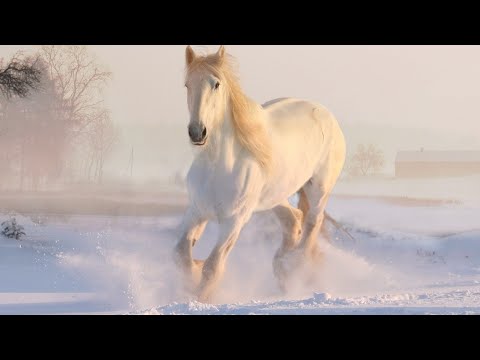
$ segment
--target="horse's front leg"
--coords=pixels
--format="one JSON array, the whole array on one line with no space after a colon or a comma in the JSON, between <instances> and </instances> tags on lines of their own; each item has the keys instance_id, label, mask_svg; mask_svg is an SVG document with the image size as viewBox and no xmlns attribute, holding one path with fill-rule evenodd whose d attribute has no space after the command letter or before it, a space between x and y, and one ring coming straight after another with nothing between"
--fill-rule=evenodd
<instances>
[{"instance_id":1,"label":"horse's front leg","mask_svg":"<svg viewBox=\"0 0 480 360\"><path fill-rule=\"evenodd\" d=\"M175 261L180 268L184 277L184 282L187 287L187 289L193 292L200 282L201 277L202 263L197 261L194 261L192 255L192 248L201 236L207 224L207 220L201 216L198 212L191 208L189 208L185 214L181 230L181 236L175 248Z\"/></svg>"},{"instance_id":2,"label":"horse's front leg","mask_svg":"<svg viewBox=\"0 0 480 360\"><path fill-rule=\"evenodd\" d=\"M207 259L205 261L203 268L201 281L197 293L199 301L204 302L209 301L211 296L221 279L225 269L225 265L228 255L232 249L238 238L241 230L250 216L235 216L224 220L220 222L219 240Z\"/></svg>"}]
</instances>

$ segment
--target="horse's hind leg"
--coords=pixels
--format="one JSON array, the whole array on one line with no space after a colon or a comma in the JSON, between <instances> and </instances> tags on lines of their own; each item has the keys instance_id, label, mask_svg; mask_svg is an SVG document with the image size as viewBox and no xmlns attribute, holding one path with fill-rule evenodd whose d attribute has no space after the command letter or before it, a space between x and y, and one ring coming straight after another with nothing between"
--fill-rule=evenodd
<instances>
[{"instance_id":1,"label":"horse's hind leg","mask_svg":"<svg viewBox=\"0 0 480 360\"><path fill-rule=\"evenodd\" d=\"M309 207L308 211L305 215L305 218L302 238L299 245L299 249L303 251L304 255L308 258L312 260L318 259L320 254L318 248L317 239L323 224L324 218L324 213L328 200L331 189L327 188L321 181L311 178L303 188L304 193L308 199Z\"/></svg>"},{"instance_id":2,"label":"horse's hind leg","mask_svg":"<svg viewBox=\"0 0 480 360\"><path fill-rule=\"evenodd\" d=\"M305 192L303 188L298 191L299 197L298 208L299 208L305 216L308 213L309 209L309 205L307 197ZM334 221L324 210L324 220L322 223L321 227L320 232L325 239L330 242L331 240L330 234L326 226L326 224L325 220ZM302 224L302 226L306 218L304 215Z\"/></svg>"},{"instance_id":3,"label":"horse's hind leg","mask_svg":"<svg viewBox=\"0 0 480 360\"><path fill-rule=\"evenodd\" d=\"M299 247L307 257L313 260L318 259L319 254L317 240L318 235L322 228L325 209L331 192L342 170L345 158L345 146L342 135L333 145L329 154L323 163L323 166L318 169L302 188L303 194L307 200L308 206L308 210L305 216L304 227L301 241Z\"/></svg>"},{"instance_id":4,"label":"horse's hind leg","mask_svg":"<svg viewBox=\"0 0 480 360\"><path fill-rule=\"evenodd\" d=\"M287 200L273 209L281 224L283 235L282 243L275 255L273 261L273 267L274 273L279 282L280 287L284 290L285 288L285 281L290 271L290 267L288 261L288 255L298 244L302 231L302 226L303 212L289 204Z\"/></svg>"}]
</instances>

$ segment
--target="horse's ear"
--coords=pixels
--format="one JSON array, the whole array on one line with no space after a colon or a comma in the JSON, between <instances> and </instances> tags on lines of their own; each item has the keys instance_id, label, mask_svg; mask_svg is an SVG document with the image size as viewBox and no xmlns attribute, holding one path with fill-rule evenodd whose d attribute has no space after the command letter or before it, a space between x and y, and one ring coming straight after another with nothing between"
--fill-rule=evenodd
<instances>
[{"instance_id":1,"label":"horse's ear","mask_svg":"<svg viewBox=\"0 0 480 360\"><path fill-rule=\"evenodd\" d=\"M188 67L193 61L194 61L196 56L194 51L190 45L188 46L187 46L185 55L186 57L186 63Z\"/></svg>"},{"instance_id":2,"label":"horse's ear","mask_svg":"<svg viewBox=\"0 0 480 360\"><path fill-rule=\"evenodd\" d=\"M221 60L223 60L225 56L225 47L222 45L221 45L217 52L217 57Z\"/></svg>"}]
</instances>

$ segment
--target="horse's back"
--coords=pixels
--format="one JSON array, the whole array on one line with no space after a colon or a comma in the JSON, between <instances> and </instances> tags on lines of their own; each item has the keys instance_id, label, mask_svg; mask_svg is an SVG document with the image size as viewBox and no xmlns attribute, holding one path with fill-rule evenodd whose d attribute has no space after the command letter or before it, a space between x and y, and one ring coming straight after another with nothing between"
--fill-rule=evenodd
<instances>
[{"instance_id":1,"label":"horse's back","mask_svg":"<svg viewBox=\"0 0 480 360\"><path fill-rule=\"evenodd\" d=\"M292 99L290 98L284 97L282 98L273 99L269 101L268 101L263 104L262 105L263 108L266 109L271 106L278 103L284 101Z\"/></svg>"},{"instance_id":2,"label":"horse's back","mask_svg":"<svg viewBox=\"0 0 480 360\"><path fill-rule=\"evenodd\" d=\"M279 109L283 107L288 107L289 105L296 104L307 104L309 103L314 104L309 101L296 98L287 97L283 97L283 98L272 99L272 100L265 102L267 103L262 104L263 109L267 111L267 112L271 112Z\"/></svg>"},{"instance_id":3,"label":"horse's back","mask_svg":"<svg viewBox=\"0 0 480 360\"><path fill-rule=\"evenodd\" d=\"M271 128L283 133L288 133L292 135L298 132L304 132L306 131L310 133L316 129L319 130L318 134L322 134L329 133L337 127L337 122L334 116L327 108L320 104L312 101L294 98L280 98L269 101L262 105L267 117L267 121Z\"/></svg>"},{"instance_id":4,"label":"horse's back","mask_svg":"<svg viewBox=\"0 0 480 360\"><path fill-rule=\"evenodd\" d=\"M302 117L308 117L318 121L320 118L333 118L333 116L329 110L321 104L308 100L293 98L285 98L287 97L270 100L262 105L263 108L273 121L277 120L281 120L286 118L290 120L298 119Z\"/></svg>"},{"instance_id":5,"label":"horse's back","mask_svg":"<svg viewBox=\"0 0 480 360\"><path fill-rule=\"evenodd\" d=\"M302 157L308 156L312 161L318 163L313 167L324 166L326 160L331 157L335 159L335 163L343 163L346 150L344 134L334 115L324 106L313 101L294 98L282 98L270 101L262 106L266 112L275 150L283 159L291 158L293 162L303 163Z\"/></svg>"}]
</instances>

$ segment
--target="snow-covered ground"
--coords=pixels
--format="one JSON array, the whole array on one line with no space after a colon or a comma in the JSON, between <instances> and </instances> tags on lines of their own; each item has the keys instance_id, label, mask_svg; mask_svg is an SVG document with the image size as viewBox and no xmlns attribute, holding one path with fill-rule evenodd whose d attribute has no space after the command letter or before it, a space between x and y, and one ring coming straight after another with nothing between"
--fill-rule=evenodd
<instances>
[{"instance_id":1,"label":"snow-covered ground","mask_svg":"<svg viewBox=\"0 0 480 360\"><path fill-rule=\"evenodd\" d=\"M176 239L181 213L155 217L64 216L28 217L16 215L18 222L25 226L26 237L20 241L0 237L0 313L107 313L158 314L440 314L480 314L480 204L475 202L431 203L405 203L383 198L332 196L328 210L333 217L344 224L356 240L350 240L340 231L333 231L334 239L331 244L319 238L325 252L324 263L317 269L316 280L307 286L294 281L288 293L284 295L278 291L272 272L271 261L281 237L275 218L269 213L256 214L245 228L228 261L226 274L213 304L201 304L183 296L170 255ZM193 251L196 258L205 257L215 242L217 227L211 223Z\"/></svg>"},{"instance_id":2,"label":"snow-covered ground","mask_svg":"<svg viewBox=\"0 0 480 360\"><path fill-rule=\"evenodd\" d=\"M376 177L357 178L350 180L346 179L337 183L334 192L337 194L346 194L363 196L367 195L372 196L386 196L405 197L417 199L432 199L461 202L465 204L480 204L480 175L470 175L472 176L443 178L410 178Z\"/></svg>"}]
</instances>

